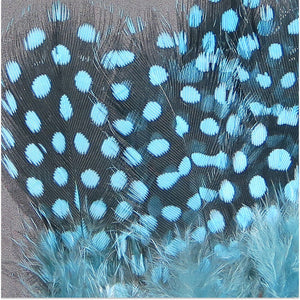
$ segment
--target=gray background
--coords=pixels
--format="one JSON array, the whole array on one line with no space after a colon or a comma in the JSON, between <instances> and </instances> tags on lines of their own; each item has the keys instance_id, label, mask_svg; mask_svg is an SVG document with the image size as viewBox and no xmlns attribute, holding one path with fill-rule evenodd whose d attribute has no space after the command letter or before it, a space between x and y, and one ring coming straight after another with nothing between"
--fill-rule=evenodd
<instances>
[{"instance_id":1,"label":"gray background","mask_svg":"<svg viewBox=\"0 0 300 300\"><path fill-rule=\"evenodd\" d=\"M2 173L2 187L1 185L2 197L1 207L2 215L2 278L1 287L2 297L29 297L29 294L20 282L19 277L21 273L21 269L17 265L20 260L20 252L18 246L14 243L12 239L20 241L24 232L22 225L22 221L28 221L32 218L38 222L26 196L11 178L7 174L5 169ZM168 1L164 0L112 0L108 1L102 1L106 4L111 4L117 9L124 9L124 12L132 16L141 15L150 8L154 8L159 12L175 23L175 0ZM21 18L22 10L29 5L36 3L42 4L51 2L48 0L26 1L22 0L1 0L2 8L2 16L1 20L2 26L2 35L13 17L16 21ZM73 0L72 3L79 3L81 0Z\"/></svg>"}]
</instances>

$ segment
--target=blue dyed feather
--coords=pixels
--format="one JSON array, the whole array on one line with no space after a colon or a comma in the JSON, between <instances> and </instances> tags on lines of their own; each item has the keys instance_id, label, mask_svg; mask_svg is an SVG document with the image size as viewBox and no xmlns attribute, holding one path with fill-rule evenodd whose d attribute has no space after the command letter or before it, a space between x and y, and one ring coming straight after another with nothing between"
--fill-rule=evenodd
<instances>
[{"instance_id":1,"label":"blue dyed feather","mask_svg":"<svg viewBox=\"0 0 300 300\"><path fill-rule=\"evenodd\" d=\"M3 78L2 163L10 176L17 181L31 198L37 212L45 222L47 229L42 228L28 252L34 253L32 260L25 256L27 268L37 275L41 280L30 288L38 295L64 297L113 297L126 296L209 297L296 296L298 292L297 278L297 244L298 160L298 14L296 1L285 1L282 6L274 1L247 0L227 1L187 1L186 7L177 7L178 25L174 27L164 22L152 11L145 23L121 16L115 25L111 9L93 17L94 4L82 2L82 11L73 5L66 5L58 1L47 6L46 14L25 25L23 37L15 34L4 55Z\"/></svg>"}]
</instances>

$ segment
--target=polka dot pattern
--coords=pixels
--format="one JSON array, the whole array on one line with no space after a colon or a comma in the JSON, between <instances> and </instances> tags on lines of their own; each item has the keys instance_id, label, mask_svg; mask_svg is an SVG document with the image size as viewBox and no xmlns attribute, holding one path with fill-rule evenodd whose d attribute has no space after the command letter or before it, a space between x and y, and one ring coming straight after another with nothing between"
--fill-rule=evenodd
<instances>
[{"instance_id":1,"label":"polka dot pattern","mask_svg":"<svg viewBox=\"0 0 300 300\"><path fill-rule=\"evenodd\" d=\"M87 188L92 189L96 187L99 183L100 179L100 177L97 172L91 169L88 169L81 173L81 180L82 182Z\"/></svg>"},{"instance_id":2,"label":"polka dot pattern","mask_svg":"<svg viewBox=\"0 0 300 300\"><path fill-rule=\"evenodd\" d=\"M44 98L50 93L51 87L51 82L48 76L44 74L36 77L32 83L32 89L34 96L40 99Z\"/></svg>"},{"instance_id":3,"label":"polka dot pattern","mask_svg":"<svg viewBox=\"0 0 300 300\"><path fill-rule=\"evenodd\" d=\"M42 29L38 28L35 28L31 29L24 40L24 48L27 50L34 50L43 44L46 38L46 34L45 33Z\"/></svg>"},{"instance_id":4,"label":"polka dot pattern","mask_svg":"<svg viewBox=\"0 0 300 300\"><path fill-rule=\"evenodd\" d=\"M65 218L70 214L70 209L69 205L67 201L62 199L57 199L53 205L52 206L52 210L54 214L60 218L64 219Z\"/></svg>"},{"instance_id":5,"label":"polka dot pattern","mask_svg":"<svg viewBox=\"0 0 300 300\"><path fill-rule=\"evenodd\" d=\"M16 127L5 124L2 130L3 164L9 175L17 180L25 178L27 192L45 208L44 215L50 214L55 225L66 224L66 230L71 218L77 226L77 217L84 203L89 220L97 227L101 222L101 231L92 233L93 247L99 251L105 250L111 241L109 220L114 219L114 229L124 231L124 225L143 244L147 245L154 235L163 236L175 227L191 226L190 238L197 243L204 243L207 233L217 234L234 224L241 230L248 230L253 221L252 206L274 198L280 186L283 198L291 203L297 202L297 178L293 179L293 173L298 164L296 131L298 123L299 107L295 98L299 75L295 67L297 49L295 39L298 32L298 18L291 9L286 16L278 13L277 6L256 0L245 0L232 6L225 5L223 1L212 0L203 5L192 5L182 13L182 28L170 32L167 27L154 37L154 51L147 53L133 44L124 44L120 33L118 43L110 43L110 34L88 17L71 31L67 25L72 17L66 5L55 3L48 9L48 19L58 28L54 42L51 27L33 27L21 37L22 49L4 63L3 112ZM143 25L128 18L124 23L129 41L134 35L138 42ZM180 238L172 237L166 247L166 255L175 256L187 246ZM76 243L76 228L69 229L61 235L65 246L71 249ZM161 269L154 278L166 278ZM136 266L134 273L143 274ZM64 25L65 33L58 31ZM25 128L20 133L16 128ZM245 12L249 21L245 22ZM23 90L29 91L30 97Z\"/></svg>"},{"instance_id":6,"label":"polka dot pattern","mask_svg":"<svg viewBox=\"0 0 300 300\"><path fill-rule=\"evenodd\" d=\"M9 79L12 83L14 83L20 78L21 74L21 69L19 64L15 61L8 61L10 62L6 63L6 72Z\"/></svg>"},{"instance_id":7,"label":"polka dot pattern","mask_svg":"<svg viewBox=\"0 0 300 300\"><path fill-rule=\"evenodd\" d=\"M89 92L90 89L92 84L92 79L88 72L81 70L76 75L74 79L75 81L75 85L78 90L83 93L85 93Z\"/></svg>"},{"instance_id":8,"label":"polka dot pattern","mask_svg":"<svg viewBox=\"0 0 300 300\"><path fill-rule=\"evenodd\" d=\"M53 60L56 65L67 65L71 60L71 55L69 49L65 46L60 44L53 48L53 49L51 53Z\"/></svg>"}]
</instances>

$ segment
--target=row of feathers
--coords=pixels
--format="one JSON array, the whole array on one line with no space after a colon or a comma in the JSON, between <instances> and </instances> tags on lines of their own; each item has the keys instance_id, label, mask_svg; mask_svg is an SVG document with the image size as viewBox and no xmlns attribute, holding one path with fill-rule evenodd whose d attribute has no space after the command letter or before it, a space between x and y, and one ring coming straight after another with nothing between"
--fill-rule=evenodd
<instances>
[{"instance_id":1,"label":"row of feathers","mask_svg":"<svg viewBox=\"0 0 300 300\"><path fill-rule=\"evenodd\" d=\"M241 230L241 239L215 250L238 258L230 272L241 269L252 278L245 252L239 256L235 247L260 247L250 234L259 231L262 237L279 230L274 216L279 215L282 204L297 206L298 198L298 5L295 1L245 0L237 1L184 1L177 4L177 27L172 26L156 12L152 11L143 18L134 19L92 2L81 2L81 9L73 3L54 2L46 7L44 15L31 8L21 20L9 27L2 71L2 162L8 173L25 191L48 229L35 249L34 256L46 270L33 271L46 283L55 287L68 271L59 267L62 258L70 261L65 265L73 276L82 265L74 263L74 253L91 250L91 259L82 260L89 273L99 272L102 287L116 279L133 287L146 282L147 266L166 257L168 262L152 269L152 285L160 280L167 284L167 265L182 252L190 251L200 259L193 268L205 277L205 261L216 240L226 240ZM259 220L269 208L274 219L267 233ZM69 293L96 296L99 282L87 292L78 291L65 284ZM224 278L216 276L217 268L213 268L214 283L224 288ZM176 264L173 286L183 277ZM156 289L172 297L172 288L167 292L157 283ZM37 249L44 244L49 251L40 254ZM71 295L52 288L53 295ZM205 296L205 289L189 296ZM121 284L120 291L131 294ZM102 254L96 260L92 251ZM274 288L272 296L280 295Z\"/></svg>"}]
</instances>

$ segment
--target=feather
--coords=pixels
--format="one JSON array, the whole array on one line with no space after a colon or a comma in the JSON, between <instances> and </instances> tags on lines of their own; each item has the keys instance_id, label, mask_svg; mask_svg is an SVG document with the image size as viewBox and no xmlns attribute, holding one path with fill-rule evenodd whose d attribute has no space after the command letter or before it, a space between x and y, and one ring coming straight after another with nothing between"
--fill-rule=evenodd
<instances>
[{"instance_id":1,"label":"feather","mask_svg":"<svg viewBox=\"0 0 300 300\"><path fill-rule=\"evenodd\" d=\"M145 296L234 297L295 295L298 289L292 278L298 271L294 268L296 260L294 234L297 216L293 210L298 200L298 133L297 4L290 0L281 5L275 1L198 1L177 4L177 26L172 26L154 11L148 12L144 22L140 17L135 20L120 13L116 20L112 9L104 9L86 1L81 2L81 8L57 1L47 6L45 15L31 13L25 18L22 34L16 34L16 26L4 57L3 73L2 164L30 197L38 215L44 220L46 226L34 239L24 266L39 277L40 282L31 288L38 296L78 297ZM266 226L267 215L274 213L285 220ZM279 258L276 267L269 253Z\"/></svg>"}]
</instances>

